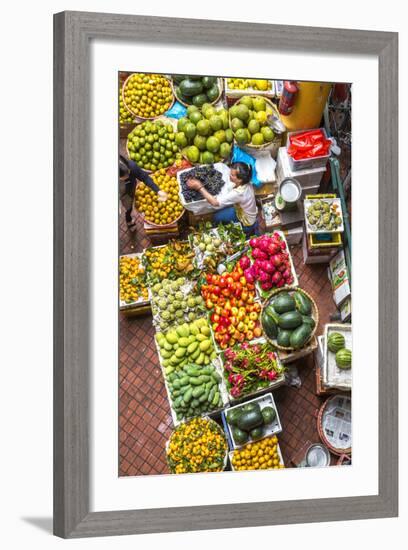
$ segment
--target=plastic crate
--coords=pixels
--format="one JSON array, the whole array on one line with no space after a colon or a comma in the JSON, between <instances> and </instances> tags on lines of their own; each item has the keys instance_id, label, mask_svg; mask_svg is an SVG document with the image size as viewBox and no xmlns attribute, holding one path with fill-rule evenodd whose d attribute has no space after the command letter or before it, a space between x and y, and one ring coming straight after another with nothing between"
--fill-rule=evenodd
<instances>
[{"instance_id":1,"label":"plastic crate","mask_svg":"<svg viewBox=\"0 0 408 550\"><path fill-rule=\"evenodd\" d=\"M266 426L264 435L261 439L267 438L282 432L282 427L276 405L272 393L266 393L267 394L251 399L229 408L226 410L229 412L235 409L240 408L250 403L259 403L261 408L261 409L267 406L272 406L275 410L276 416L273 422ZM245 444L239 445L235 441L226 417L225 410L222 413L223 424L226 429L227 437L232 450L244 447L248 443L252 442L252 440L247 441Z\"/></svg>"},{"instance_id":2,"label":"plastic crate","mask_svg":"<svg viewBox=\"0 0 408 550\"><path fill-rule=\"evenodd\" d=\"M321 168L326 167L327 162L330 156L330 150L329 154L323 156L305 159L297 160L293 159L288 152L288 157L291 170L295 171L316 168ZM304 133L308 130L299 130L301 131L288 132L287 137L287 148L290 144L290 137L300 134ZM317 128L313 129L310 129L310 131L321 130L325 138L327 139L327 135L324 128Z\"/></svg>"}]
</instances>

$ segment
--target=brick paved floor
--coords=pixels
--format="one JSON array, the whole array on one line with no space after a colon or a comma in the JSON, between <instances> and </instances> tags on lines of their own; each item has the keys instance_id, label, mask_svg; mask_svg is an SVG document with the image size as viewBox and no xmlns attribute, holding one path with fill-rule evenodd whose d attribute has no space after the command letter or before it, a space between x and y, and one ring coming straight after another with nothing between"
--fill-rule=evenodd
<instances>
[{"instance_id":1,"label":"brick paved floor","mask_svg":"<svg viewBox=\"0 0 408 550\"><path fill-rule=\"evenodd\" d=\"M170 412L153 338L154 334L150 314L143 317L127 318L120 313L120 367L119 375L120 415L119 476L127 476L169 473L166 463L164 450L166 441L170 435L172 427ZM286 386L277 389L274 393L283 427L279 439L284 460L288 467L291 458L303 445L308 440L315 442L319 441L316 425L315 413L323 399L315 395L313 358L310 356L296 363L302 383L300 388ZM327 275L327 264L304 265L301 247L290 247L300 285L316 299L320 314L319 333L335 308ZM120 253L138 252L150 244L150 240L144 236L142 222L139 223L136 234L130 234L122 217L120 232Z\"/></svg>"}]
</instances>

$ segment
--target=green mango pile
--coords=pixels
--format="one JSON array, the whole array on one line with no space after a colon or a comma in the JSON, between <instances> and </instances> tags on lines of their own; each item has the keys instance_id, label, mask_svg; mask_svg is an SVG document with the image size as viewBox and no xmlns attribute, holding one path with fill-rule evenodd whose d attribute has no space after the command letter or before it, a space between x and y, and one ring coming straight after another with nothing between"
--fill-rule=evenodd
<instances>
[{"instance_id":1,"label":"green mango pile","mask_svg":"<svg viewBox=\"0 0 408 550\"><path fill-rule=\"evenodd\" d=\"M221 378L213 365L204 366L186 365L181 369L171 373L167 378L172 403L172 407L176 414L177 420L186 419L197 416L221 408L223 404L219 385Z\"/></svg>"},{"instance_id":2,"label":"green mango pile","mask_svg":"<svg viewBox=\"0 0 408 550\"><path fill-rule=\"evenodd\" d=\"M156 340L159 347L162 365L167 377L173 372L181 369L187 364L192 364L206 366L210 364L211 360L216 359L216 354L211 337L210 327L206 318L202 317L191 323L184 323L164 333L160 332L156 334Z\"/></svg>"}]
</instances>

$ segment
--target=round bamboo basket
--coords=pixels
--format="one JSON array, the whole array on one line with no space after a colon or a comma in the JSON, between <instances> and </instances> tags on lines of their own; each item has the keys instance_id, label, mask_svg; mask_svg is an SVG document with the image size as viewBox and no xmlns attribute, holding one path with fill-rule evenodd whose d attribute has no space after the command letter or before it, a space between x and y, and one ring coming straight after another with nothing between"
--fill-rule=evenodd
<instances>
[{"instance_id":1,"label":"round bamboo basket","mask_svg":"<svg viewBox=\"0 0 408 550\"><path fill-rule=\"evenodd\" d=\"M177 120L169 117L161 116L156 118L153 122L161 121L165 124L171 124L175 133L177 130ZM129 152L128 145L128 137L127 135L126 142L126 153L128 158L131 159ZM133 129L143 123L143 121L140 121L136 124L135 124ZM150 170L143 168L147 173L152 173L152 170ZM167 169L171 166L170 165L165 168Z\"/></svg>"},{"instance_id":2,"label":"round bamboo basket","mask_svg":"<svg viewBox=\"0 0 408 550\"><path fill-rule=\"evenodd\" d=\"M172 221L168 223L164 224L158 224L153 222L149 220L145 217L144 213L139 210L137 210L140 215L146 223L155 228L165 229L170 227L175 223L176 223L181 219L185 212L185 211L184 207L183 209L179 216ZM167 171L169 167L165 170ZM137 190L137 185L136 188Z\"/></svg>"},{"instance_id":3,"label":"round bamboo basket","mask_svg":"<svg viewBox=\"0 0 408 550\"><path fill-rule=\"evenodd\" d=\"M217 78L217 84L219 89L219 93L217 97L214 101L210 102L211 101L207 102L212 105L215 105L220 99L222 95L223 91L223 79L221 78ZM194 104L189 104L178 98L175 88L176 86L171 78L171 84L174 98L180 103L184 106L188 107ZM199 109L201 109L200 106Z\"/></svg>"},{"instance_id":4,"label":"round bamboo basket","mask_svg":"<svg viewBox=\"0 0 408 550\"><path fill-rule=\"evenodd\" d=\"M262 323L262 314L265 309L276 296L283 292L290 294L290 295L296 292L299 292L306 296L312 303L312 315L311 315L315 322L314 328L310 336L307 341L303 344L302 348L285 347L277 344L277 340L268 337L264 330L264 334L267 340L275 347L280 350L288 352L293 351L297 351L305 347L312 339L316 332L319 322L319 314L316 302L311 295L299 287L294 287L287 286L280 288L273 291L268 299L263 303L261 317L261 325Z\"/></svg>"},{"instance_id":5,"label":"round bamboo basket","mask_svg":"<svg viewBox=\"0 0 408 550\"><path fill-rule=\"evenodd\" d=\"M337 398L342 397L340 398L350 399L350 396L345 396L341 394L336 394L329 397L321 406L318 413L317 418L317 427L320 438L326 447L334 454L341 457L345 455L349 458L351 457L352 450L351 446L347 448L338 448L333 446L333 445L326 436L324 432L323 425L323 416L327 407L331 401Z\"/></svg>"},{"instance_id":6,"label":"round bamboo basket","mask_svg":"<svg viewBox=\"0 0 408 550\"><path fill-rule=\"evenodd\" d=\"M125 99L124 92L126 86L128 81L135 73L132 73L127 77L122 86L122 98L124 105L129 112L139 121L151 120L155 120L164 115L165 112L169 110L173 106L175 99L174 92L171 80L167 77L165 77L168 82L172 92L172 100L170 105L163 110L163 112L158 115L151 117L142 117L136 114L132 109L132 107L127 104Z\"/></svg>"},{"instance_id":7,"label":"round bamboo basket","mask_svg":"<svg viewBox=\"0 0 408 550\"><path fill-rule=\"evenodd\" d=\"M254 152L268 150L272 150L277 147L278 140L281 144L281 139L274 138L272 141L265 143L261 145L247 144L238 144L235 139L235 131L234 134L234 142L240 147L249 153ZM266 97L262 96L265 101L269 107L271 107L276 115L279 116L278 108L273 104L271 100ZM244 97L249 97L252 99L259 98L259 96L249 95L243 96ZM233 105L237 105L241 102L242 97L235 104ZM230 126L231 128L231 116L229 113L229 118Z\"/></svg>"}]
</instances>

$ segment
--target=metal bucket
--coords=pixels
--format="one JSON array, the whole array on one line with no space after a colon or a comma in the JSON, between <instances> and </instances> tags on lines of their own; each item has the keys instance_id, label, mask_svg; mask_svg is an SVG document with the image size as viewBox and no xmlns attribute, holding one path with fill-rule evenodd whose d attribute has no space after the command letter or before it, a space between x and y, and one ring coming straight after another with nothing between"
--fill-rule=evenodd
<instances>
[{"instance_id":1,"label":"metal bucket","mask_svg":"<svg viewBox=\"0 0 408 550\"><path fill-rule=\"evenodd\" d=\"M295 209L299 200L300 200L302 193L302 189L298 181L294 178L284 178L279 185L279 194L282 199L284 203L284 209L287 210Z\"/></svg>"}]
</instances>

